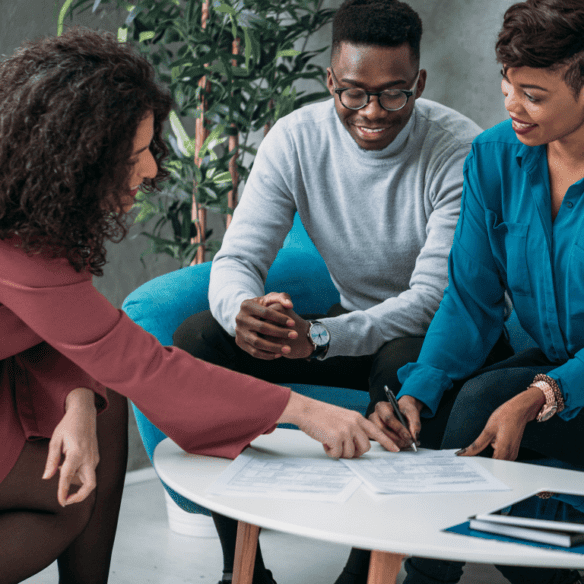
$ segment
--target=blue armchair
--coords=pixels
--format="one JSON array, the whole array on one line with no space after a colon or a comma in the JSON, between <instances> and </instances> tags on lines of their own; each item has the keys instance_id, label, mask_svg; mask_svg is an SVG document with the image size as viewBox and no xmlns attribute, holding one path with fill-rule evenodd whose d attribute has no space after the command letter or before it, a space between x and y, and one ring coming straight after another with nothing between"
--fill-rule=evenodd
<instances>
[{"instance_id":1,"label":"blue armchair","mask_svg":"<svg viewBox=\"0 0 584 584\"><path fill-rule=\"evenodd\" d=\"M181 322L191 315L209 309L207 294L209 281L211 261L203 264L181 269L158 277L142 285L127 297L122 307L131 319L155 336L164 345L172 345L172 335ZM303 227L297 216L294 224L268 274L266 285L266 291L287 291L291 296L297 313L325 313L331 305L339 301L339 294L333 285L325 264ZM368 394L344 389L298 384L289 384L295 391L314 398L365 413L369 400ZM151 461L155 447L165 436L134 406L138 428L148 455ZM163 483L170 497L185 511L210 515L209 511L187 500Z\"/></svg>"},{"instance_id":2,"label":"blue armchair","mask_svg":"<svg viewBox=\"0 0 584 584\"><path fill-rule=\"evenodd\" d=\"M127 297L122 307L131 319L155 336L164 345L172 345L172 335L181 322L189 316L209 308L207 294L211 263L207 263L181 269L156 278L139 287ZM291 296L297 313L325 313L331 305L339 300L338 292L334 287L325 264L297 216L294 224L268 274L266 285L266 291L287 291ZM304 395L357 411L364 414L369 401L368 393L343 389L308 385L288 384L296 391ZM138 427L147 453L151 461L155 447L165 436L134 406ZM507 323L515 350L522 350L533 343L521 327L513 315ZM164 484L164 486L171 498L185 511L210 515L209 511L187 500Z\"/></svg>"}]
</instances>

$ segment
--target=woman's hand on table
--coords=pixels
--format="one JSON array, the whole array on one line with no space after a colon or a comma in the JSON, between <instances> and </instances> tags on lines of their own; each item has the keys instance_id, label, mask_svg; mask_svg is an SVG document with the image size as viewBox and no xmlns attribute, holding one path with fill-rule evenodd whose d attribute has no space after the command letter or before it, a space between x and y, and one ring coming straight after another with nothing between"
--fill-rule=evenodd
<instances>
[{"instance_id":1,"label":"woman's hand on table","mask_svg":"<svg viewBox=\"0 0 584 584\"><path fill-rule=\"evenodd\" d=\"M458 456L473 456L478 454L491 444L494 451L493 458L504 460L516 460L526 424L535 419L545 401L544 393L536 387L531 387L504 403L491 414L483 431L471 445L457 452Z\"/></svg>"},{"instance_id":2,"label":"woman's hand on table","mask_svg":"<svg viewBox=\"0 0 584 584\"><path fill-rule=\"evenodd\" d=\"M49 444L49 450L46 465L42 479L51 479L59 468L59 479L57 495L59 503L63 506L83 501L96 486L96 477L95 470L99 461L99 456L96 429L96 413L94 392L85 388L76 388L67 395L65 407L66 413L54 431ZM79 490L73 494L69 495L70 485L80 485Z\"/></svg>"},{"instance_id":3,"label":"woman's hand on table","mask_svg":"<svg viewBox=\"0 0 584 584\"><path fill-rule=\"evenodd\" d=\"M375 411L369 416L369 420L373 423L388 437L401 448L406 448L412 445L412 438L417 444L421 426L420 413L424 406L423 402L411 396L405 395L399 399L398 405L401 412L408 423L408 429L403 426L396 416L393 408L389 402L383 401L378 402L375 407Z\"/></svg>"},{"instance_id":4,"label":"woman's hand on table","mask_svg":"<svg viewBox=\"0 0 584 584\"><path fill-rule=\"evenodd\" d=\"M360 456L370 449L370 439L376 440L387 450L397 452L400 448L377 427L359 413L291 392L289 401L278 422L295 424L310 437L322 443L326 454L333 458L355 458Z\"/></svg>"}]
</instances>

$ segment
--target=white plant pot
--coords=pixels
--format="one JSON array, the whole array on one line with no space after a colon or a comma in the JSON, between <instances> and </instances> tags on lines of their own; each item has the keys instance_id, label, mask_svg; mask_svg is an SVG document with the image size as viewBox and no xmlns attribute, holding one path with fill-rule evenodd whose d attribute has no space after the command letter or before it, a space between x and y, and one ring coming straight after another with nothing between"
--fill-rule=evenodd
<instances>
[{"instance_id":1,"label":"white plant pot","mask_svg":"<svg viewBox=\"0 0 584 584\"><path fill-rule=\"evenodd\" d=\"M169 495L165 490L165 497L169 527L174 532L183 535L194 537L218 537L212 517L198 513L189 513L180 508Z\"/></svg>"}]
</instances>

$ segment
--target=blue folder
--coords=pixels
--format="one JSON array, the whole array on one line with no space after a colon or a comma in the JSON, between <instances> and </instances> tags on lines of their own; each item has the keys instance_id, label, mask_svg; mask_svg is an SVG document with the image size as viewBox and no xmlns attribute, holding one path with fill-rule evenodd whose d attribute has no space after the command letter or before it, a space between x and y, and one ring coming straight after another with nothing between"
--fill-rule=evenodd
<instances>
[{"instance_id":1,"label":"blue folder","mask_svg":"<svg viewBox=\"0 0 584 584\"><path fill-rule=\"evenodd\" d=\"M490 539L512 543L518 543L535 547L580 554L584 554L584 544L570 547L566 547L536 542L487 533L472 529L470 529L468 521L443 530L445 531L467 536L477 537L485 539Z\"/></svg>"}]
</instances>

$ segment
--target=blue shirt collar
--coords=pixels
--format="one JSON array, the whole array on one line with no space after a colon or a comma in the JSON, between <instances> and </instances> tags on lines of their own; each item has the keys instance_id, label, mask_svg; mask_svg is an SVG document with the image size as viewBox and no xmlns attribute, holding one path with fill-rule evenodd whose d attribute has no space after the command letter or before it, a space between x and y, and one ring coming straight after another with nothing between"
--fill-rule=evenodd
<instances>
[{"instance_id":1,"label":"blue shirt collar","mask_svg":"<svg viewBox=\"0 0 584 584\"><path fill-rule=\"evenodd\" d=\"M519 167L526 172L532 172L535 168L541 164L541 158L546 155L546 145L534 146L528 146L520 142L520 146L516 156L516 160Z\"/></svg>"}]
</instances>

